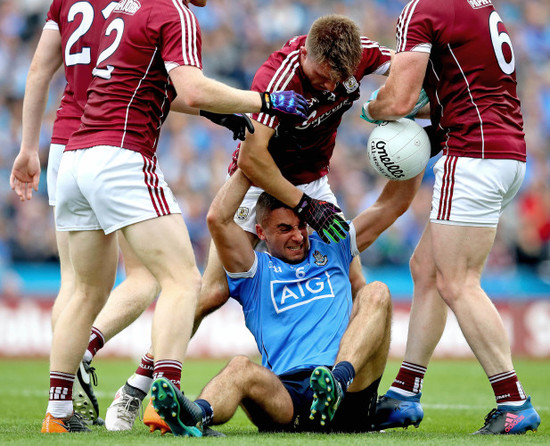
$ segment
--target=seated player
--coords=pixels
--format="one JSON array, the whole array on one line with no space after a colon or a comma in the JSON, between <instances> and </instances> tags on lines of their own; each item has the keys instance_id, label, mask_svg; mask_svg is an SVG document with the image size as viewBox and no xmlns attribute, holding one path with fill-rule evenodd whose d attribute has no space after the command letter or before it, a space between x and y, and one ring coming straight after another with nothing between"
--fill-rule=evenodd
<instances>
[{"instance_id":1,"label":"seated player","mask_svg":"<svg viewBox=\"0 0 550 446\"><path fill-rule=\"evenodd\" d=\"M257 205L257 235L266 244L268 253L254 251L244 230L232 219L251 183L239 169L216 195L206 219L227 276L231 295L242 305L247 326L254 336L262 356L262 366L243 356L237 356L204 388L198 400L192 402L166 378L158 378L152 385L153 406L175 435L201 436L210 432L209 426L228 422L240 404L253 423L262 431L309 431L362 432L372 430L378 387L386 362L390 342L391 302L389 290L383 283L373 282L366 285L352 298L348 267L355 256L365 249L406 210L419 187L422 175L408 181L388 182L377 202L354 219L348 236L338 244L324 244L316 233L308 237L308 225L290 208L266 193L261 195Z\"/></svg>"}]
</instances>

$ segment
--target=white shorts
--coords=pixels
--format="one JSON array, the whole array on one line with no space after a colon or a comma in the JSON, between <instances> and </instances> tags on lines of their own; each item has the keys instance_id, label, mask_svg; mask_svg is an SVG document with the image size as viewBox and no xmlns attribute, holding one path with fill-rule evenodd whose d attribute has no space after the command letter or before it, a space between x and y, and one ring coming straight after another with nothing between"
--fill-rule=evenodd
<instances>
[{"instance_id":1,"label":"white shorts","mask_svg":"<svg viewBox=\"0 0 550 446\"><path fill-rule=\"evenodd\" d=\"M470 226L496 227L503 211L520 189L525 173L526 163L514 160L496 159L484 159L450 156L442 156L434 166L435 180L430 217L430 221L437 223Z\"/></svg>"},{"instance_id":2,"label":"white shorts","mask_svg":"<svg viewBox=\"0 0 550 446\"><path fill-rule=\"evenodd\" d=\"M56 187L59 167L65 146L60 144L51 144L50 146L48 159L47 172L47 188L49 203L50 206L56 206Z\"/></svg>"},{"instance_id":3,"label":"white shorts","mask_svg":"<svg viewBox=\"0 0 550 446\"><path fill-rule=\"evenodd\" d=\"M60 163L57 185L56 225L58 231L103 230L107 235L119 229L138 222L174 213L181 213L179 206L167 184L155 158L151 160L138 152L111 146L97 146L87 149L65 152Z\"/></svg>"},{"instance_id":4,"label":"white shorts","mask_svg":"<svg viewBox=\"0 0 550 446\"><path fill-rule=\"evenodd\" d=\"M248 191L235 215L234 220L243 230L256 234L256 213L255 208L259 197L264 190L253 185ZM314 199L323 200L337 205L337 200L329 185L326 175L312 182L295 186L299 189Z\"/></svg>"}]
</instances>

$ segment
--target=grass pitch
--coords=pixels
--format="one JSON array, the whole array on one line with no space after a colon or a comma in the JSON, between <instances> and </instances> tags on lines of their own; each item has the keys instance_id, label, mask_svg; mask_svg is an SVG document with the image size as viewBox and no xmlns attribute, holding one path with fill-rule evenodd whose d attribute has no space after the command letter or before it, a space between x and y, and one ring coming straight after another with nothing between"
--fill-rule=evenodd
<instances>
[{"instance_id":1,"label":"grass pitch","mask_svg":"<svg viewBox=\"0 0 550 446\"><path fill-rule=\"evenodd\" d=\"M173 444L177 442L252 446L341 444L346 446L370 444L379 445L416 444L420 445L463 444L483 445L550 444L550 361L515 360L515 365L525 389L533 398L533 402L542 418L541 426L537 433L529 433L523 436L474 437L469 434L482 426L484 417L494 405L491 388L479 364L474 361L436 360L431 363L426 376L422 401L426 416L418 429L392 429L380 434L333 435L313 434L259 434L240 409L230 422L217 428L226 434L227 438L211 438L195 439L174 437L170 435L151 434L138 419L132 432L107 432L104 428L94 427L91 434L57 435L45 435L39 433L47 402L48 378L48 363L44 360L16 360L0 359L0 399L0 444L45 445L71 444L80 445L130 445ZM94 362L99 378L97 392L102 417L117 390L135 369L135 361L118 361L99 358ZM182 382L187 395L196 396L206 382L224 366L226 361L205 360L185 362ZM391 360L382 381L380 392L385 392L395 375L400 363Z\"/></svg>"}]
</instances>

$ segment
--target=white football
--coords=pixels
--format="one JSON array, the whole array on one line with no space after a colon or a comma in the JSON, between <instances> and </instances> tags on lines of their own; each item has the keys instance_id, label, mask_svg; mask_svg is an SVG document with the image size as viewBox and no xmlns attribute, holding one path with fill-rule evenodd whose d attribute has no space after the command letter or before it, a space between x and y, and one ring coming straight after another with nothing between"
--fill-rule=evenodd
<instances>
[{"instance_id":1,"label":"white football","mask_svg":"<svg viewBox=\"0 0 550 446\"><path fill-rule=\"evenodd\" d=\"M377 173L389 179L401 181L413 178L423 171L429 160L431 151L429 138L425 130L412 119L402 118L396 121L386 121L374 128L369 137L367 147L367 152L370 163Z\"/></svg>"}]
</instances>

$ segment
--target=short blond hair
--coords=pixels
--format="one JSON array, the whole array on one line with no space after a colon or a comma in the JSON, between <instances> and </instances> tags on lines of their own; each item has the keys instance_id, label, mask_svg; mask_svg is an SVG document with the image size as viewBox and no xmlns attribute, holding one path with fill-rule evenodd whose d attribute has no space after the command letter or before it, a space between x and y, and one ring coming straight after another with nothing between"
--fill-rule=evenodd
<instances>
[{"instance_id":1,"label":"short blond hair","mask_svg":"<svg viewBox=\"0 0 550 446\"><path fill-rule=\"evenodd\" d=\"M328 64L331 69L336 76L338 81L344 81L353 75L362 57L362 48L360 30L356 23L352 20L345 16L333 14L318 18L312 25L306 39L306 48L310 57L317 63Z\"/></svg>"}]
</instances>

